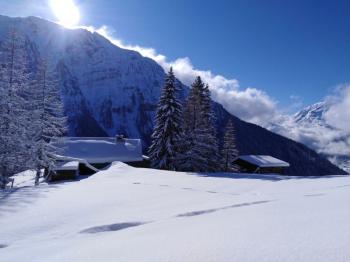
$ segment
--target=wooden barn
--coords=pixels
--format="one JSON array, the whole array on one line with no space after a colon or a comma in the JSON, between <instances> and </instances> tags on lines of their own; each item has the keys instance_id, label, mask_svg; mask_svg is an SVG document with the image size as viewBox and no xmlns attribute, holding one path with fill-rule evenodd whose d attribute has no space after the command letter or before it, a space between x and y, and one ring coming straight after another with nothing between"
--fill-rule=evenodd
<instances>
[{"instance_id":1,"label":"wooden barn","mask_svg":"<svg viewBox=\"0 0 350 262\"><path fill-rule=\"evenodd\" d=\"M70 162L62 161L58 161L54 170L51 171L50 176L50 180L51 182L59 180L69 180L78 178L79 174L79 161L68 161Z\"/></svg>"},{"instance_id":2,"label":"wooden barn","mask_svg":"<svg viewBox=\"0 0 350 262\"><path fill-rule=\"evenodd\" d=\"M51 181L75 179L81 176L91 175L108 166L113 162L118 161L137 166L145 165L145 158L142 154L142 145L140 139L126 139L122 137L110 138L74 137L65 138L55 144L55 146L59 148L59 155L57 155L58 163L56 168L50 172Z\"/></svg>"},{"instance_id":3,"label":"wooden barn","mask_svg":"<svg viewBox=\"0 0 350 262\"><path fill-rule=\"evenodd\" d=\"M289 167L289 163L286 162L268 155L244 155L237 157L234 162L235 164L239 166L241 171L243 172L250 173L258 173L262 174L265 173L270 173L283 174L285 169Z\"/></svg>"}]
</instances>

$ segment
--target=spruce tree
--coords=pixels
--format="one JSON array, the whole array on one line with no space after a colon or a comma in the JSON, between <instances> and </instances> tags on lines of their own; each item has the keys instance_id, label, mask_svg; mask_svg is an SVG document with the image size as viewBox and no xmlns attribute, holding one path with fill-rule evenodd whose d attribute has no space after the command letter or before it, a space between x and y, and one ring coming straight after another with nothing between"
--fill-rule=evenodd
<instances>
[{"instance_id":1,"label":"spruce tree","mask_svg":"<svg viewBox=\"0 0 350 262\"><path fill-rule=\"evenodd\" d=\"M160 169L175 170L177 169L176 160L176 156L178 152L179 138L180 138L182 123L182 105L178 98L178 94L179 90L176 86L176 79L171 67L165 79L165 83L159 103L157 108L154 131L152 135L152 144L149 151L152 167Z\"/></svg>"},{"instance_id":2,"label":"spruce tree","mask_svg":"<svg viewBox=\"0 0 350 262\"><path fill-rule=\"evenodd\" d=\"M26 49L26 42L24 38L20 37L14 29L11 29L10 33L0 47L0 187L3 188L5 187L9 177L25 169L29 156L27 149L28 124L30 123L30 116L27 110L27 101L24 96L29 88L28 60Z\"/></svg>"},{"instance_id":3,"label":"spruce tree","mask_svg":"<svg viewBox=\"0 0 350 262\"><path fill-rule=\"evenodd\" d=\"M32 153L32 157L31 161L32 167L36 172L35 185L38 185L42 169L52 170L55 166L56 162L56 156L59 152L55 144L57 144L58 140L66 131L66 118L64 117L63 106L61 95L58 83L58 78L56 73L45 61L41 61L31 90L31 109L33 113L30 128L32 131L30 149Z\"/></svg>"},{"instance_id":4,"label":"spruce tree","mask_svg":"<svg viewBox=\"0 0 350 262\"><path fill-rule=\"evenodd\" d=\"M216 135L214 114L212 113L210 94L208 86L205 85L200 77L197 77L193 84L186 102L184 112L184 130L181 142L181 154L179 154L178 161L179 165L183 171L206 172L213 172L218 170L218 145Z\"/></svg>"},{"instance_id":5,"label":"spruce tree","mask_svg":"<svg viewBox=\"0 0 350 262\"><path fill-rule=\"evenodd\" d=\"M224 137L224 141L223 148L221 153L222 165L222 170L225 172L238 172L239 170L238 166L237 166L232 162L238 157L239 153L239 152L236 146L235 128L232 120L229 120L228 124L227 124Z\"/></svg>"},{"instance_id":6,"label":"spruce tree","mask_svg":"<svg viewBox=\"0 0 350 262\"><path fill-rule=\"evenodd\" d=\"M184 110L184 119L183 132L180 141L180 153L178 154L177 161L179 167L181 171L190 171L199 172L205 170L206 161L205 157L201 149L199 141L202 141L201 136L202 136L200 128L201 116L201 95L204 84L199 76L192 85L187 99L185 103Z\"/></svg>"},{"instance_id":7,"label":"spruce tree","mask_svg":"<svg viewBox=\"0 0 350 262\"><path fill-rule=\"evenodd\" d=\"M214 172L218 171L220 166L219 163L219 149L215 121L216 123L216 119L212 107L212 103L210 91L208 85L206 85L203 90L202 97L202 115L201 119L202 123L201 123L204 134L205 148L202 149L206 151L204 154L207 161L207 172Z\"/></svg>"}]
</instances>

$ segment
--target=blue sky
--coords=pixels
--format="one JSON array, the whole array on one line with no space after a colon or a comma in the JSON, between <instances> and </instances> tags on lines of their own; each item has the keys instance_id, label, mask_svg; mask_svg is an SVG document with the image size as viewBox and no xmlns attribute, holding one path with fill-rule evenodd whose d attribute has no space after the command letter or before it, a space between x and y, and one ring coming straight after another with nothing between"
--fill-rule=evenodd
<instances>
[{"instance_id":1,"label":"blue sky","mask_svg":"<svg viewBox=\"0 0 350 262\"><path fill-rule=\"evenodd\" d=\"M155 48L158 52L167 56L170 61L180 57L189 57L196 68L213 71L214 73L239 80L241 88L254 87L264 91L286 107L293 102L289 97L296 96L303 100L304 104L310 104L318 101L331 92L336 85L350 81L350 0L235 0L199 1L179 0L175 1L153 0L144 1L138 0L75 0L81 11L81 24L98 27L106 25L115 30L115 35L125 43ZM36 15L54 20L45 0L11 0L0 0L0 12L9 15ZM31 8L20 8L29 4Z\"/></svg>"}]
</instances>

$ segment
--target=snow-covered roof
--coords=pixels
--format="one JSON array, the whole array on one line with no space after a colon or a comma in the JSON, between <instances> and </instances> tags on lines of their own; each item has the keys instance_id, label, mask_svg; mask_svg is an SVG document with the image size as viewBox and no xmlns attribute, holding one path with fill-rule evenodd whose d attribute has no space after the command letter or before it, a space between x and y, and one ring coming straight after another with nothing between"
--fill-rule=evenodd
<instances>
[{"instance_id":1,"label":"snow-covered roof","mask_svg":"<svg viewBox=\"0 0 350 262\"><path fill-rule=\"evenodd\" d=\"M286 162L268 155L243 155L238 157L238 159L240 159L255 165L259 167L288 167L291 165L290 164Z\"/></svg>"},{"instance_id":2,"label":"snow-covered roof","mask_svg":"<svg viewBox=\"0 0 350 262\"><path fill-rule=\"evenodd\" d=\"M72 161L68 162L65 162L61 164L58 164L55 168L56 171L73 170L78 170L79 168L79 161Z\"/></svg>"},{"instance_id":3,"label":"snow-covered roof","mask_svg":"<svg viewBox=\"0 0 350 262\"><path fill-rule=\"evenodd\" d=\"M75 159L84 160L91 164L110 163L114 161L129 162L135 162L143 160L142 153L142 149L141 140L137 139L124 139L117 142L115 138L92 138L82 137L80 138L64 138L61 142L56 144L60 149L59 152L59 159Z\"/></svg>"}]
</instances>

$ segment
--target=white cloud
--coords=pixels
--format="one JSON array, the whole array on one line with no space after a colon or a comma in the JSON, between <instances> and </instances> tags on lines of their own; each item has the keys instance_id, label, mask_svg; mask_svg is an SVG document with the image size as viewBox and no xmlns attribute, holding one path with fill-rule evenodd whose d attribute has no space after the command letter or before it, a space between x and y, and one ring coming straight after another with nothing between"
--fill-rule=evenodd
<instances>
[{"instance_id":1,"label":"white cloud","mask_svg":"<svg viewBox=\"0 0 350 262\"><path fill-rule=\"evenodd\" d=\"M178 79L186 85L190 86L196 77L199 76L207 83L208 83L211 89L213 100L221 104L231 113L247 121L262 125L279 117L279 113L277 109L277 102L264 92L258 89L250 87L245 89L240 88L238 80L234 79L228 79L221 75L214 74L209 70L200 70L195 68L188 57L179 58L174 61L169 61L165 55L160 54L153 48L142 47L137 45L128 45L124 43L121 40L114 37L114 31L105 25L100 28L95 30L93 27L83 27L86 29L96 32L110 40L114 44L122 48L133 50L138 52L144 56L153 59L167 71L171 67L172 67Z\"/></svg>"},{"instance_id":2,"label":"white cloud","mask_svg":"<svg viewBox=\"0 0 350 262\"><path fill-rule=\"evenodd\" d=\"M327 102L331 104L330 109L326 112L325 117L327 123L337 128L350 132L350 85L343 85L338 87L335 94L327 98Z\"/></svg>"},{"instance_id":3,"label":"white cloud","mask_svg":"<svg viewBox=\"0 0 350 262\"><path fill-rule=\"evenodd\" d=\"M220 87L212 89L213 99L221 104L231 113L241 118L250 122L259 124L266 127L269 123L277 121L280 116L280 114L277 109L277 103L270 98L266 93L260 90L253 88L248 88L244 90L234 89L229 89Z\"/></svg>"},{"instance_id":4,"label":"white cloud","mask_svg":"<svg viewBox=\"0 0 350 262\"><path fill-rule=\"evenodd\" d=\"M340 155L345 156L350 155L350 134L343 130L335 129L325 123L320 123L314 122L296 123L292 117L286 117L284 122L282 122L278 129L273 130L294 140L298 141L305 144L321 153L328 155Z\"/></svg>"}]
</instances>

